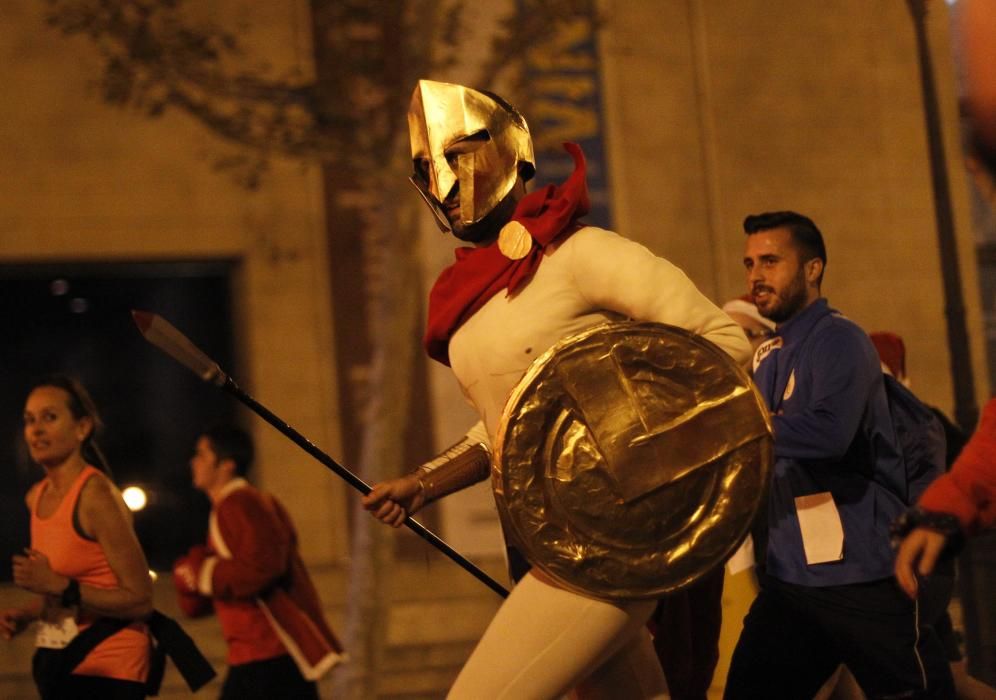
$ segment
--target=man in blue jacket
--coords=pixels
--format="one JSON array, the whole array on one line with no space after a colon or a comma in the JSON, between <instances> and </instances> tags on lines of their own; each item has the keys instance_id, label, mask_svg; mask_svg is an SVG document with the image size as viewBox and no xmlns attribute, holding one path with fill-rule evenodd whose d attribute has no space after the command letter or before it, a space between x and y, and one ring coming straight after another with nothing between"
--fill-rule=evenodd
<instances>
[{"instance_id":1,"label":"man in blue jacket","mask_svg":"<svg viewBox=\"0 0 996 700\"><path fill-rule=\"evenodd\" d=\"M892 577L893 557L888 538L889 523L905 510L906 474L891 420L878 355L865 331L830 307L820 290L827 257L822 235L812 220L794 212L773 212L745 218L747 238L744 258L748 287L762 316L777 323L776 335L759 347L754 358L754 378L773 415L776 462L769 493L767 556L759 594L745 619L726 683L726 698L811 698L841 662L847 664L868 697L953 697L951 678L936 634L918 627L916 603L903 596Z\"/></svg>"}]
</instances>

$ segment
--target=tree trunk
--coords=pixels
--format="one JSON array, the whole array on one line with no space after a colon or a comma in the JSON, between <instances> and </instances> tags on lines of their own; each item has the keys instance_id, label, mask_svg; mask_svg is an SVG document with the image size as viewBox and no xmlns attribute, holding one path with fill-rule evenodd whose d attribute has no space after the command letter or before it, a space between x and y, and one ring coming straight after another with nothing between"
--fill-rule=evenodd
<instances>
[{"instance_id":1,"label":"tree trunk","mask_svg":"<svg viewBox=\"0 0 996 700\"><path fill-rule=\"evenodd\" d=\"M404 470L406 429L417 343L421 301L417 283L416 246L418 240L416 202L393 183L405 183L404 176L396 172L386 177L388 184L382 188L377 215L367 228L363 240L372 359L367 394L369 399L362 420L360 468L365 479L372 484L395 476ZM397 532L376 521L357 504L354 514L351 550L346 635L351 662L337 673L336 697L363 699L376 697L378 669L382 667L392 598L389 582L394 566L394 548Z\"/></svg>"}]
</instances>

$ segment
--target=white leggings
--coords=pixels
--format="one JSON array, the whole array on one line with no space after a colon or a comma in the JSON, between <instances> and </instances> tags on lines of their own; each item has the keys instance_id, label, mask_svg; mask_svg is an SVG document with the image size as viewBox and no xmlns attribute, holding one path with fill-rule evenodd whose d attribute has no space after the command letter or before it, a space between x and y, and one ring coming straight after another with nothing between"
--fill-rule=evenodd
<instances>
[{"instance_id":1,"label":"white leggings","mask_svg":"<svg viewBox=\"0 0 996 700\"><path fill-rule=\"evenodd\" d=\"M667 698L666 683L645 625L657 601L634 601L611 603L589 598L546 584L528 573L514 588L495 616L447 695L452 700L549 700L558 697L576 687L582 698L625 698L630 699Z\"/></svg>"}]
</instances>

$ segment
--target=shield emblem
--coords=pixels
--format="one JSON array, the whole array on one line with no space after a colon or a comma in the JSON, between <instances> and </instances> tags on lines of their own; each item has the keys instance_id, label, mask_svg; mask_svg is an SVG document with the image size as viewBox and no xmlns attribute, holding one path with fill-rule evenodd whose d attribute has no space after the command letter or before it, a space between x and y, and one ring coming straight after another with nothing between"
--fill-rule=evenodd
<instances>
[{"instance_id":1,"label":"shield emblem","mask_svg":"<svg viewBox=\"0 0 996 700\"><path fill-rule=\"evenodd\" d=\"M773 440L769 414L751 379L725 352L700 336L676 327L652 323L626 322L600 325L560 342L536 360L508 398L496 438L492 478L497 505L507 536L531 563L570 590L605 599L655 598L688 585L730 556L745 537L766 490L773 459Z\"/></svg>"}]
</instances>

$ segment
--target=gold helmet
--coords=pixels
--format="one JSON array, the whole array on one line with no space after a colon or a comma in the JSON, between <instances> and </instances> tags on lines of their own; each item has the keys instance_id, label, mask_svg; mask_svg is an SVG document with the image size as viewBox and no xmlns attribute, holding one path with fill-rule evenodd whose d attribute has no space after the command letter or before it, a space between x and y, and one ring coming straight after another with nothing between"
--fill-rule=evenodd
<instances>
[{"instance_id":1,"label":"gold helmet","mask_svg":"<svg viewBox=\"0 0 996 700\"><path fill-rule=\"evenodd\" d=\"M465 226L476 224L491 212L511 191L523 164L522 176L526 181L535 174L535 161L530 133L524 118L510 105L500 98L464 86L421 79L413 92L408 115L414 172L411 179L429 206L444 232L451 229L444 204L458 186L461 223Z\"/></svg>"}]
</instances>

